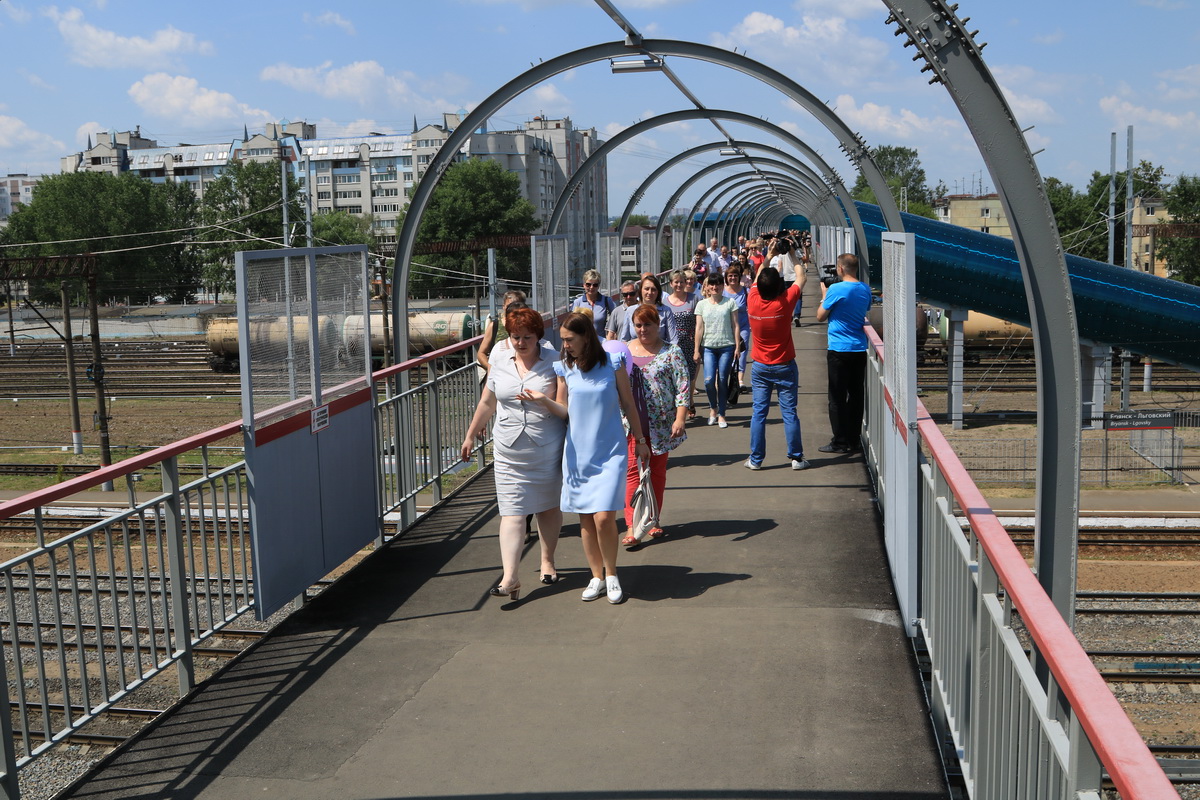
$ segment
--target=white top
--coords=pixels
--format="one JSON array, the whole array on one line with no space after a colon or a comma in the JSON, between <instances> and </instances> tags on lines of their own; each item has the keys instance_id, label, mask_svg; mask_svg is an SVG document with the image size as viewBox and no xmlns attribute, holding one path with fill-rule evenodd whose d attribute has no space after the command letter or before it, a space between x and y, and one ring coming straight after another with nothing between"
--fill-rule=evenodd
<instances>
[{"instance_id":1,"label":"white top","mask_svg":"<svg viewBox=\"0 0 1200 800\"><path fill-rule=\"evenodd\" d=\"M545 409L541 403L523 402L515 398L526 388L536 390L551 397L555 396L557 389L557 377L553 364L560 359L559 353L543 341L539 349L539 359L523 377L518 373L515 350L511 347L495 347L486 385L497 397L497 408L493 432L494 439L505 446L512 446L523 432L535 443L540 445L562 438L565 432L565 422ZM510 340L505 340L500 344L508 344Z\"/></svg>"}]
</instances>

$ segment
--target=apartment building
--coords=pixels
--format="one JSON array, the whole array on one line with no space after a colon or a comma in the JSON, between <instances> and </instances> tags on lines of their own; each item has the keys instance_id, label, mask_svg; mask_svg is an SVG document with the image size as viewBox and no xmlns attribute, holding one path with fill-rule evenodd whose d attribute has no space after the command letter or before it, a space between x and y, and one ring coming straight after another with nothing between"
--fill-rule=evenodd
<instances>
[{"instance_id":1,"label":"apartment building","mask_svg":"<svg viewBox=\"0 0 1200 800\"><path fill-rule=\"evenodd\" d=\"M15 173L0 177L0 221L7 219L19 205L27 205L31 200L37 184L43 176L20 173Z\"/></svg>"},{"instance_id":2,"label":"apartment building","mask_svg":"<svg viewBox=\"0 0 1200 800\"><path fill-rule=\"evenodd\" d=\"M521 178L522 193L531 202L543 224L541 232L545 232L559 194L579 168L602 144L595 128L585 129L576 128L569 117L554 119L537 116L515 131L479 131L472 134L469 149L470 157L493 159ZM569 279L573 283L581 282L583 272L597 264L596 234L609 229L607 214L607 165L604 159L593 167L572 196L564 201L567 205L557 233L568 236Z\"/></svg>"},{"instance_id":3,"label":"apartment building","mask_svg":"<svg viewBox=\"0 0 1200 800\"><path fill-rule=\"evenodd\" d=\"M935 200L934 207L938 220L952 224L1011 239L1011 229L998 194L992 193L984 195L975 195L967 194L951 195Z\"/></svg>"},{"instance_id":4,"label":"apartment building","mask_svg":"<svg viewBox=\"0 0 1200 800\"><path fill-rule=\"evenodd\" d=\"M357 215L369 214L380 245L395 245L401 212L414 185L421 180L431 162L468 112L443 113L441 122L418 126L415 119L412 134L371 133L352 137L318 138L315 126L305 122L267 123L262 133L223 143L163 146L135 131L98 133L86 150L61 158L62 171L134 172L152 181L187 182L202 199L209 183L221 176L230 161L288 162L303 190L311 186L314 215L340 211ZM559 193L585 160L602 144L595 129L577 129L569 118L549 119L538 116L515 131L475 131L454 160L468 157L493 159L520 178L522 195L532 203L545 231ZM607 229L607 166L603 161L595 166L567 203L558 232L569 237L570 281L577 282L596 262L596 234Z\"/></svg>"}]
</instances>

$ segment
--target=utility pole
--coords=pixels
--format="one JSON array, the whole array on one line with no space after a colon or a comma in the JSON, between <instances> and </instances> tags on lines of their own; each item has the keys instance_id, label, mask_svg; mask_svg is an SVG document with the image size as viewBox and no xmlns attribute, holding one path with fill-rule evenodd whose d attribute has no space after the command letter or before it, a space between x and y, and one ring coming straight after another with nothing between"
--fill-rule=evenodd
<instances>
[{"instance_id":1,"label":"utility pole","mask_svg":"<svg viewBox=\"0 0 1200 800\"><path fill-rule=\"evenodd\" d=\"M68 281L61 281L60 288L63 318L63 335L66 358L71 424L72 453L76 455L82 454L83 450L77 381L73 348L73 336L68 295Z\"/></svg>"},{"instance_id":2,"label":"utility pole","mask_svg":"<svg viewBox=\"0 0 1200 800\"><path fill-rule=\"evenodd\" d=\"M1115 264L1115 225L1116 191L1117 134L1114 130L1111 134L1111 147L1109 193L1109 209L1107 222L1108 240L1107 256L1109 264Z\"/></svg>"},{"instance_id":3,"label":"utility pole","mask_svg":"<svg viewBox=\"0 0 1200 800\"><path fill-rule=\"evenodd\" d=\"M1132 251L1133 253L1132 234L1133 200L1134 191L1133 160L1133 126L1129 125L1127 131L1127 159L1125 233L1125 267L1133 268Z\"/></svg>"},{"instance_id":4,"label":"utility pole","mask_svg":"<svg viewBox=\"0 0 1200 800\"><path fill-rule=\"evenodd\" d=\"M92 363L89 367L89 374L94 386L97 406L96 419L100 444L100 464L103 468L112 464L104 383L104 369L102 361L98 320L98 292L96 275L94 267L87 276ZM106 481L101 487L103 491L113 491L113 481Z\"/></svg>"},{"instance_id":5,"label":"utility pole","mask_svg":"<svg viewBox=\"0 0 1200 800\"><path fill-rule=\"evenodd\" d=\"M8 310L8 323L10 346L10 356L15 357L16 353L15 346L14 313L13 309L11 281L6 279L5 284L5 288Z\"/></svg>"}]
</instances>

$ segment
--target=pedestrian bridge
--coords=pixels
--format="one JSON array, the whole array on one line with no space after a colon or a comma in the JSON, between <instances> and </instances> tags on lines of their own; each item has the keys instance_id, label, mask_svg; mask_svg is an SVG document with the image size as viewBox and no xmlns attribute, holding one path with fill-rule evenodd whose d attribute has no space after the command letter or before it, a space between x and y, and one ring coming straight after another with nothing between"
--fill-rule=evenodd
<instances>
[{"instance_id":1,"label":"pedestrian bridge","mask_svg":"<svg viewBox=\"0 0 1200 800\"><path fill-rule=\"evenodd\" d=\"M90 600L78 601L90 578L73 573L61 595L59 637L38 653L70 675L85 674L88 694L76 689L70 704L86 707L47 738L62 738L158 672L179 672L185 700L62 795L71 798L442 798L459 797L940 799L965 786L977 797L1094 797L1107 773L1130 799L1175 796L1163 774L925 414L920 429L929 457L921 468L921 587L915 639L897 607L873 477L885 405L873 386L863 454L826 456L815 449L826 440L824 332L807 303L804 327L793 330L801 376L800 412L809 471L790 470L777 411L772 414L763 471L746 470L749 404L732 409L728 430L698 425L671 458L664 515L668 537L619 555L619 571L630 600L621 605L579 602L588 577L574 521L568 518L558 556L559 584L539 584L535 541L523 565L521 600L509 603L486 594L500 574L494 486L487 470L415 520L211 679L191 688L192 652L255 600L236 587L246 575L234 557L193 558L187 576L151 563L151 571L181 581L168 591L147 579L140 636L117 641L87 630ZM232 547L238 464L172 491L176 457L209 441L203 436L0 506L0 518L46 507L75 491L160 463L166 484L153 518L178 519L181 531L205 533L203 514L226 519L230 532L212 522L213 542ZM42 748L28 733L53 685L38 687L29 647L20 652L21 692L8 675L17 728L9 731L8 794ZM79 531L72 553L101 551L115 530L132 543L128 572L140 569L132 511L124 520ZM1053 675L1049 696L1007 623L1015 604ZM65 641L98 639L110 668L68 663ZM14 559L5 567L10 597L24 568ZM914 649L927 653L928 701ZM433 495L397 492L392 508ZM48 542L42 559L72 561ZM951 513L957 509L972 521L965 534Z\"/></svg>"}]
</instances>

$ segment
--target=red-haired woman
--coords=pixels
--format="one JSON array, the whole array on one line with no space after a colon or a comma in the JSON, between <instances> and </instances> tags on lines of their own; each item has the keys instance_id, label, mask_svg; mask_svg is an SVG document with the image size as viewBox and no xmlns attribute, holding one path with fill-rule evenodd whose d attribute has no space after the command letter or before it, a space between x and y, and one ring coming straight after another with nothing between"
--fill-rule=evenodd
<instances>
[{"instance_id":1,"label":"red-haired woman","mask_svg":"<svg viewBox=\"0 0 1200 800\"><path fill-rule=\"evenodd\" d=\"M560 358L554 349L542 346L544 323L541 315L527 307L509 310L504 321L509 347L494 349L485 388L459 452L464 462L470 459L476 438L483 437L489 419L496 414L493 430L495 483L501 520L499 538L504 573L500 582L489 591L494 596L518 599L520 587L518 571L525 534L525 515L537 513L541 548L541 572L543 584L557 581L554 557L562 521L559 503L561 488L561 457L565 432L564 421L539 404L528 400L524 395L532 390L558 396L558 380L554 369Z\"/></svg>"},{"instance_id":2,"label":"red-haired woman","mask_svg":"<svg viewBox=\"0 0 1200 800\"><path fill-rule=\"evenodd\" d=\"M521 398L542 403L547 410L568 421L562 464L563 479L560 503L561 511L579 513L583 546L592 577L581 598L588 602L606 594L610 603L620 603L625 597L615 572L618 543L616 513L624 508L624 485L628 459L626 436L621 419L622 409L636 431L642 427L621 354L606 354L588 316L572 311L561 324L562 360L553 367L558 377L558 400L553 400L544 393L527 390ZM635 435L635 455L643 459L651 455L643 434Z\"/></svg>"},{"instance_id":3,"label":"red-haired woman","mask_svg":"<svg viewBox=\"0 0 1200 800\"><path fill-rule=\"evenodd\" d=\"M633 531L633 510L631 504L639 482L639 466L634 447L637 438L646 437L650 448L649 466L657 507L661 510L664 497L668 454L686 440L685 425L691 394L691 380L681 348L664 341L660 334L660 319L655 306L644 304L634 310L632 317L636 335L628 344L634 367L632 384L643 427L632 429L629 442L629 461L627 473L625 517L628 533L621 543L626 546L637 545L639 531ZM648 534L654 539L663 535L662 528L653 528Z\"/></svg>"}]
</instances>

